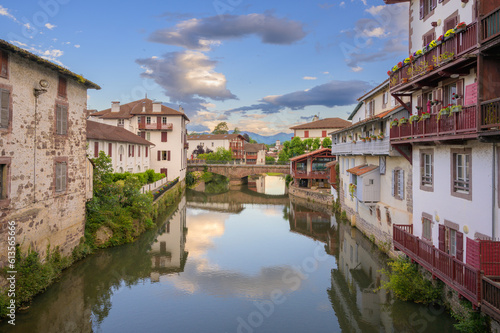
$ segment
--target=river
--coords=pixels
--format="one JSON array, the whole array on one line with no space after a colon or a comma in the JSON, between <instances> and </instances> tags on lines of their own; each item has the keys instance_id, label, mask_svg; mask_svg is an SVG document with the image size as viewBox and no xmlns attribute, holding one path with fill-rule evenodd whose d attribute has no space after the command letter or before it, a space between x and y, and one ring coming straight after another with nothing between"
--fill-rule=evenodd
<instances>
[{"instance_id":1,"label":"river","mask_svg":"<svg viewBox=\"0 0 500 333\"><path fill-rule=\"evenodd\" d=\"M60 280L34 299L29 309L17 313L15 328L4 322L0 324L0 332L274 332L455 332L452 319L441 307L430 307L397 301L383 290L378 289L385 277L380 272L388 259L360 232L346 224L338 223L326 208L287 196L282 177L266 176L264 180L258 177L247 186L220 194L206 194L188 190L179 201L177 209L169 215L161 218L156 229L148 231L135 243L100 251L66 270Z\"/></svg>"}]
</instances>

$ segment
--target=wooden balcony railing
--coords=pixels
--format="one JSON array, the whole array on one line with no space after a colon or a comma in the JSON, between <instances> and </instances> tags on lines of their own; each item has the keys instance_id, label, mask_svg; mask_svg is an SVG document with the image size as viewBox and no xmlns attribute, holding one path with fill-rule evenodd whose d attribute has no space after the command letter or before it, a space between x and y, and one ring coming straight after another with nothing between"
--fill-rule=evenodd
<instances>
[{"instance_id":1,"label":"wooden balcony railing","mask_svg":"<svg viewBox=\"0 0 500 333\"><path fill-rule=\"evenodd\" d=\"M493 129L491 128L500 129L500 98L491 100L487 101L481 103L481 124L480 128L483 130Z\"/></svg>"},{"instance_id":2,"label":"wooden balcony railing","mask_svg":"<svg viewBox=\"0 0 500 333\"><path fill-rule=\"evenodd\" d=\"M416 122L403 124L400 126L393 126L390 130L390 138L392 142L403 140L414 140L423 139L431 137L438 137L443 138L447 136L453 137L454 135L461 134L473 134L477 133L476 113L476 106L471 106L467 107L463 107L463 110L459 112L452 112L450 116L444 114L438 122L438 114L431 114L429 118Z\"/></svg>"},{"instance_id":3,"label":"wooden balcony railing","mask_svg":"<svg viewBox=\"0 0 500 333\"><path fill-rule=\"evenodd\" d=\"M327 179L329 175L328 171L327 170L321 171L313 171L309 172L298 170L293 170L292 173L292 177L302 179Z\"/></svg>"},{"instance_id":4,"label":"wooden balcony railing","mask_svg":"<svg viewBox=\"0 0 500 333\"><path fill-rule=\"evenodd\" d=\"M379 139L363 142L360 140L353 142L335 143L337 144L332 145L332 154L367 154L367 153L375 155L389 155L391 150L389 137L382 138L384 139Z\"/></svg>"},{"instance_id":5,"label":"wooden balcony railing","mask_svg":"<svg viewBox=\"0 0 500 333\"><path fill-rule=\"evenodd\" d=\"M482 296L481 300L482 306L482 311L484 312L498 321L500 320L500 283L498 282L500 277L488 277L482 276Z\"/></svg>"},{"instance_id":6,"label":"wooden balcony railing","mask_svg":"<svg viewBox=\"0 0 500 333\"><path fill-rule=\"evenodd\" d=\"M485 43L484 42L494 38L500 35L500 7L485 15L481 20L481 42Z\"/></svg>"},{"instance_id":7,"label":"wooden balcony railing","mask_svg":"<svg viewBox=\"0 0 500 333\"><path fill-rule=\"evenodd\" d=\"M159 130L173 130L173 124L171 123L165 123L167 124L159 123L152 123L148 124L144 123L139 123L139 129Z\"/></svg>"},{"instance_id":8,"label":"wooden balcony railing","mask_svg":"<svg viewBox=\"0 0 500 333\"><path fill-rule=\"evenodd\" d=\"M481 296L481 277L480 270L458 260L454 257L436 248L431 244L410 233L408 226L397 225L393 225L393 242L395 250L400 250L410 257L414 261L418 263L449 286L454 289L470 301L476 306L480 304Z\"/></svg>"},{"instance_id":9,"label":"wooden balcony railing","mask_svg":"<svg viewBox=\"0 0 500 333\"><path fill-rule=\"evenodd\" d=\"M393 88L412 81L428 73L435 72L441 66L454 60L477 47L477 24L474 22L466 27L464 31L458 33L453 37L445 41L420 57L413 63L403 66L403 67L390 75L390 87Z\"/></svg>"}]
</instances>

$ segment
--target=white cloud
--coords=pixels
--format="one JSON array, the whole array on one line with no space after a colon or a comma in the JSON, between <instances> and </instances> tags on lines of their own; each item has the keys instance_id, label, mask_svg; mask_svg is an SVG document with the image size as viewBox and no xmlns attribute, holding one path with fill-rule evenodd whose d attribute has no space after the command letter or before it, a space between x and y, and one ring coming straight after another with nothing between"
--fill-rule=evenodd
<instances>
[{"instance_id":1,"label":"white cloud","mask_svg":"<svg viewBox=\"0 0 500 333\"><path fill-rule=\"evenodd\" d=\"M0 6L0 16L5 16L9 18L18 23L20 22L9 12L9 10L1 5Z\"/></svg>"},{"instance_id":2,"label":"white cloud","mask_svg":"<svg viewBox=\"0 0 500 333\"><path fill-rule=\"evenodd\" d=\"M343 8L345 7L345 2L343 1L338 5Z\"/></svg>"},{"instance_id":3,"label":"white cloud","mask_svg":"<svg viewBox=\"0 0 500 333\"><path fill-rule=\"evenodd\" d=\"M31 30L31 26L30 23L27 23L22 26L24 26L28 29Z\"/></svg>"},{"instance_id":4,"label":"white cloud","mask_svg":"<svg viewBox=\"0 0 500 333\"><path fill-rule=\"evenodd\" d=\"M46 23L45 26L47 29L51 30L55 28L57 26L49 23Z\"/></svg>"},{"instance_id":5,"label":"white cloud","mask_svg":"<svg viewBox=\"0 0 500 333\"><path fill-rule=\"evenodd\" d=\"M82 46L78 44L75 44L74 46L75 48L79 48Z\"/></svg>"},{"instance_id":6,"label":"white cloud","mask_svg":"<svg viewBox=\"0 0 500 333\"><path fill-rule=\"evenodd\" d=\"M326 72L324 72L322 73L326 75L330 73L328 71L324 71Z\"/></svg>"},{"instance_id":7,"label":"white cloud","mask_svg":"<svg viewBox=\"0 0 500 333\"><path fill-rule=\"evenodd\" d=\"M359 66L355 66L357 67L352 67L351 70L355 72L359 72L363 70L363 68Z\"/></svg>"},{"instance_id":8,"label":"white cloud","mask_svg":"<svg viewBox=\"0 0 500 333\"><path fill-rule=\"evenodd\" d=\"M304 76L303 79L306 80L316 80L317 78L318 77Z\"/></svg>"},{"instance_id":9,"label":"white cloud","mask_svg":"<svg viewBox=\"0 0 500 333\"><path fill-rule=\"evenodd\" d=\"M370 30L364 30L363 33L365 36L370 37L382 38L387 36L387 33L386 33L384 28L382 27L377 27Z\"/></svg>"}]
</instances>

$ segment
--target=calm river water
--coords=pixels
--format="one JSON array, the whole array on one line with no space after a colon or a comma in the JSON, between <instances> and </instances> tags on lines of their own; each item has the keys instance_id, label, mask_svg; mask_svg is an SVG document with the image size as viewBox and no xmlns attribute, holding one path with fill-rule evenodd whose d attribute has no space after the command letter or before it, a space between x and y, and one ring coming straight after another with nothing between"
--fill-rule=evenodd
<instances>
[{"instance_id":1,"label":"calm river water","mask_svg":"<svg viewBox=\"0 0 500 333\"><path fill-rule=\"evenodd\" d=\"M400 302L384 291L376 291L384 277L379 271L386 264L386 257L359 232L348 225L338 224L326 209L287 197L282 178L266 176L267 180L258 178L247 186L221 194L210 194L188 191L172 214L161 219L158 228L145 234L135 243L101 251L68 269L59 281L35 299L28 310L18 313L15 327L1 323L0 332L246 332L455 332L452 319L443 309Z\"/></svg>"}]
</instances>

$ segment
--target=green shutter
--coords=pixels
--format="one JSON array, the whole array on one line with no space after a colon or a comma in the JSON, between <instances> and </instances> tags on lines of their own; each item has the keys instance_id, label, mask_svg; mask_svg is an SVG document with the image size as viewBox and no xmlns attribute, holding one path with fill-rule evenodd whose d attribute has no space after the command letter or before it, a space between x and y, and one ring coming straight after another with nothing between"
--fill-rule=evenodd
<instances>
[{"instance_id":1,"label":"green shutter","mask_svg":"<svg viewBox=\"0 0 500 333\"><path fill-rule=\"evenodd\" d=\"M0 128L8 128L9 122L9 109L10 95L10 91L1 89L0 92L1 92L0 103Z\"/></svg>"}]
</instances>

